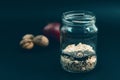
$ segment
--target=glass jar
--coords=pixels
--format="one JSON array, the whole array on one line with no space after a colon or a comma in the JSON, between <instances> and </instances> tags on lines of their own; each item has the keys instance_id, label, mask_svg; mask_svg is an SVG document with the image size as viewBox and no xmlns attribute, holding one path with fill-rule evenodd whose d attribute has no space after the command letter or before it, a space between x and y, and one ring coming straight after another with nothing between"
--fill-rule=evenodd
<instances>
[{"instance_id":1,"label":"glass jar","mask_svg":"<svg viewBox=\"0 0 120 80\"><path fill-rule=\"evenodd\" d=\"M61 49L60 62L62 66L62 68L66 71L74 73L87 72L93 70L95 68L97 61L96 51L97 35L98 30L96 26L95 27L95 23L96 19L95 16L92 12L86 11L68 11L70 12L65 12L62 17L63 25L61 28L61 41L60 45Z\"/></svg>"}]
</instances>

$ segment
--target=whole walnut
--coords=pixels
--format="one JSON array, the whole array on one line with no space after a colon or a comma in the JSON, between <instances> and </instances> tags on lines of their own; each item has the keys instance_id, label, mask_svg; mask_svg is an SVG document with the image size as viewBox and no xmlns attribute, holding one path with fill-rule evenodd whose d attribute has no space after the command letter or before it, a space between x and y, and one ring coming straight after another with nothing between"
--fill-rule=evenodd
<instances>
[{"instance_id":1,"label":"whole walnut","mask_svg":"<svg viewBox=\"0 0 120 80\"><path fill-rule=\"evenodd\" d=\"M24 39L20 41L20 46L21 44L22 48L27 49L32 49L34 46L34 44L32 40L30 39Z\"/></svg>"},{"instance_id":2,"label":"whole walnut","mask_svg":"<svg viewBox=\"0 0 120 80\"><path fill-rule=\"evenodd\" d=\"M49 45L49 41L47 37L43 35L37 35L37 36L33 38L33 42L37 45L40 46L45 47Z\"/></svg>"}]
</instances>

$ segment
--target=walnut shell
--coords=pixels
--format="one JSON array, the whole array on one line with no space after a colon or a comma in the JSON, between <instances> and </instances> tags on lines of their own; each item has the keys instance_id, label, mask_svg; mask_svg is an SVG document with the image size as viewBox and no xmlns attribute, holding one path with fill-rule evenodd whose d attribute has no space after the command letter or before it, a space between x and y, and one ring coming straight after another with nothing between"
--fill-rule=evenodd
<instances>
[{"instance_id":1,"label":"walnut shell","mask_svg":"<svg viewBox=\"0 0 120 80\"><path fill-rule=\"evenodd\" d=\"M32 40L30 39L24 39L20 41L20 46L21 44L22 48L27 49L32 49L34 46L34 44Z\"/></svg>"},{"instance_id":2,"label":"walnut shell","mask_svg":"<svg viewBox=\"0 0 120 80\"><path fill-rule=\"evenodd\" d=\"M40 46L45 47L49 45L49 41L47 37L43 35L37 35L37 36L33 38L33 42L37 45Z\"/></svg>"},{"instance_id":3,"label":"walnut shell","mask_svg":"<svg viewBox=\"0 0 120 80\"><path fill-rule=\"evenodd\" d=\"M31 39L31 41L34 37L34 35L32 34L27 34L23 36L22 39Z\"/></svg>"}]
</instances>

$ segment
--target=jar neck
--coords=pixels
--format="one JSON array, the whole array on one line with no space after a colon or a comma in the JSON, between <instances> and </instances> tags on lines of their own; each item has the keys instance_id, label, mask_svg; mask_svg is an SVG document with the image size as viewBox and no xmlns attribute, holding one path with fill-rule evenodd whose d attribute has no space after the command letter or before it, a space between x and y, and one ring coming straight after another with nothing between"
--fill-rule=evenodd
<instances>
[{"instance_id":1,"label":"jar neck","mask_svg":"<svg viewBox=\"0 0 120 80\"><path fill-rule=\"evenodd\" d=\"M63 13L63 17L62 20L64 25L71 26L80 26L83 25L81 26L85 25L83 26L90 25L94 25L96 20L95 21L95 17L94 14L88 11L71 11Z\"/></svg>"}]
</instances>

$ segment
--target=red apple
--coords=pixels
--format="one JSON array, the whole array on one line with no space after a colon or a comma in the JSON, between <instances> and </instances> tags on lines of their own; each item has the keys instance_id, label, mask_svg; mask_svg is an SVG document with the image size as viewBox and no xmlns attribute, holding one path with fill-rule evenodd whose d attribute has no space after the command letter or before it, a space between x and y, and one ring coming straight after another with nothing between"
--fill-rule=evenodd
<instances>
[{"instance_id":1,"label":"red apple","mask_svg":"<svg viewBox=\"0 0 120 80\"><path fill-rule=\"evenodd\" d=\"M60 40L60 23L56 22L52 23L50 23L45 26L43 30L44 34L48 37L51 37L57 39L59 42Z\"/></svg>"}]
</instances>

